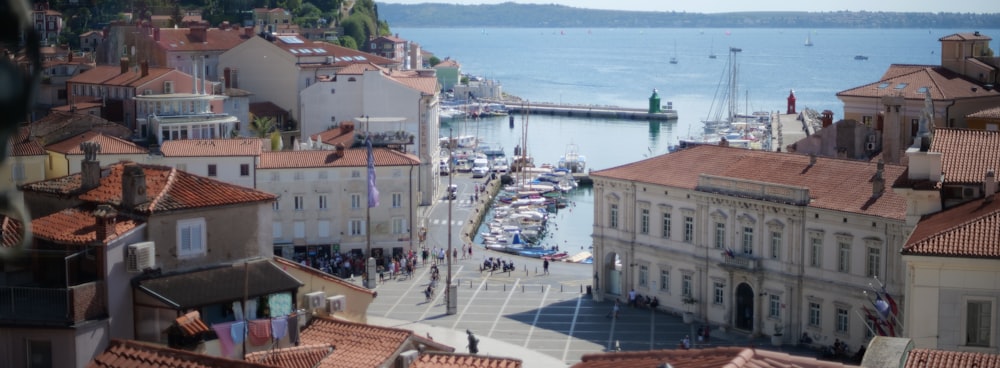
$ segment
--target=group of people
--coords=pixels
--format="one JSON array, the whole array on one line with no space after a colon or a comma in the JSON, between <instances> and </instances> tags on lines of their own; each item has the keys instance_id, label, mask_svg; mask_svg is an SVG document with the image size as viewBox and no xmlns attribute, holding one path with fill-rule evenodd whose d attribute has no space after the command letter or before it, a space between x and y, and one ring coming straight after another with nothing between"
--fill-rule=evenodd
<instances>
[{"instance_id":1,"label":"group of people","mask_svg":"<svg viewBox=\"0 0 1000 368\"><path fill-rule=\"evenodd\" d=\"M364 256L353 252L351 253L335 253L331 256L324 254L313 256L300 256L295 259L299 264L317 269L328 274L336 275L342 278L353 278L353 276L364 272Z\"/></svg>"},{"instance_id":2,"label":"group of people","mask_svg":"<svg viewBox=\"0 0 1000 368\"><path fill-rule=\"evenodd\" d=\"M496 271L509 272L515 270L515 266L513 260L509 261L503 260L499 257L487 257L484 261L482 266L481 271Z\"/></svg>"},{"instance_id":3,"label":"group of people","mask_svg":"<svg viewBox=\"0 0 1000 368\"><path fill-rule=\"evenodd\" d=\"M428 287L424 290L425 296L425 301L429 301L433 298L434 290L437 285L440 278L440 274L437 265L432 265L430 273L431 275L431 279L427 286Z\"/></svg>"},{"instance_id":4,"label":"group of people","mask_svg":"<svg viewBox=\"0 0 1000 368\"><path fill-rule=\"evenodd\" d=\"M643 296L636 293L634 289L631 289L628 294L628 300L629 306L634 308L643 307L643 308L648 307L655 310L659 306L659 301L657 297L650 298L649 296Z\"/></svg>"}]
</instances>

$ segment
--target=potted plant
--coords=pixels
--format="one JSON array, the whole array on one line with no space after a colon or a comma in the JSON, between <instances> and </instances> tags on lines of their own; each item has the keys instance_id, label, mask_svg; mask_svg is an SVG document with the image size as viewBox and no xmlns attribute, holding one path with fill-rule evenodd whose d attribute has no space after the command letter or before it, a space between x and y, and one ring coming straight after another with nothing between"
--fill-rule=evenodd
<instances>
[{"instance_id":1,"label":"potted plant","mask_svg":"<svg viewBox=\"0 0 1000 368\"><path fill-rule=\"evenodd\" d=\"M774 332L771 337L771 342L773 346L781 346L783 341L783 327L779 322L774 325Z\"/></svg>"},{"instance_id":2,"label":"potted plant","mask_svg":"<svg viewBox=\"0 0 1000 368\"><path fill-rule=\"evenodd\" d=\"M693 323L694 319L694 315L692 311L693 307L698 301L691 296L687 295L682 298L682 302L686 307L687 310L683 313L682 318L683 316L683 322L687 324Z\"/></svg>"}]
</instances>

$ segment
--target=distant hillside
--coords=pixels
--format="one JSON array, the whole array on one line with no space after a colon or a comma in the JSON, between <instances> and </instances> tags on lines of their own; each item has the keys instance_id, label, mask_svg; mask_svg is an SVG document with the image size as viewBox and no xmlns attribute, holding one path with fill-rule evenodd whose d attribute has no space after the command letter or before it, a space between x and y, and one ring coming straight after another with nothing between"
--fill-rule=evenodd
<instances>
[{"instance_id":1,"label":"distant hillside","mask_svg":"<svg viewBox=\"0 0 1000 368\"><path fill-rule=\"evenodd\" d=\"M857 12L846 11L830 12L755 12L707 14L665 11L658 12L619 11L586 9L557 5L523 4L509 3L486 5L461 5L434 3L408 5L378 2L378 15L393 27L498 27L521 28L536 27L545 28L612 27L625 28L660 27L664 28L681 27L732 28L758 27L763 28L957 28L970 30L1000 27L1000 14Z\"/></svg>"}]
</instances>

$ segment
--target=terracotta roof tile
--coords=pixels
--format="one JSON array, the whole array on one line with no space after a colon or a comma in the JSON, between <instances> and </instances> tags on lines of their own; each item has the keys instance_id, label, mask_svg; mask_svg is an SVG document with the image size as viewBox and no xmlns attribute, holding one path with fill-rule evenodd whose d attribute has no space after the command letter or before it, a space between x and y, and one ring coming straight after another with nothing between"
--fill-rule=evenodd
<instances>
[{"instance_id":1,"label":"terracotta roof tile","mask_svg":"<svg viewBox=\"0 0 1000 368\"><path fill-rule=\"evenodd\" d=\"M300 332L300 343L305 344L330 344L335 347L334 352L321 363L318 367L357 368L366 368L384 365L389 359L393 357L406 340L413 335L413 331L384 327L374 326L337 320L324 317L314 317L309 325Z\"/></svg>"},{"instance_id":2,"label":"terracotta roof tile","mask_svg":"<svg viewBox=\"0 0 1000 368\"><path fill-rule=\"evenodd\" d=\"M226 28L225 29L213 28L206 29L206 42L202 42L194 39L191 34L190 28L159 28L159 41L156 43L159 48L169 51L226 51L236 46L250 38L244 32L242 28L238 29Z\"/></svg>"},{"instance_id":3,"label":"terracotta roof tile","mask_svg":"<svg viewBox=\"0 0 1000 368\"><path fill-rule=\"evenodd\" d=\"M925 96L921 88L928 87L932 100L978 99L994 97L1000 97L1000 91L994 89L986 90L976 81L940 66L929 66L897 65L893 64L880 81L838 92L836 96L867 97L879 97L900 95L905 98L923 100Z\"/></svg>"},{"instance_id":4,"label":"terracotta roof tile","mask_svg":"<svg viewBox=\"0 0 1000 368\"><path fill-rule=\"evenodd\" d=\"M522 361L518 359L498 357L483 356L457 353L435 352L426 352L419 355L418 359L410 364L409 368L518 368L522 367Z\"/></svg>"},{"instance_id":5,"label":"terracotta roof tile","mask_svg":"<svg viewBox=\"0 0 1000 368\"><path fill-rule=\"evenodd\" d=\"M996 107L981 110L967 115L967 117L975 118L990 119L1000 119L1000 106Z\"/></svg>"},{"instance_id":6,"label":"terracotta roof tile","mask_svg":"<svg viewBox=\"0 0 1000 368\"><path fill-rule=\"evenodd\" d=\"M8 137L8 146L10 151L10 155L15 157L20 156L38 156L47 155L45 150L36 140L30 139L30 131L26 128L20 128L16 133Z\"/></svg>"},{"instance_id":7,"label":"terracotta roof tile","mask_svg":"<svg viewBox=\"0 0 1000 368\"><path fill-rule=\"evenodd\" d=\"M996 354L969 352L939 350L923 349L913 349L908 354L904 368L1000 368L1000 355Z\"/></svg>"},{"instance_id":8,"label":"terracotta roof tile","mask_svg":"<svg viewBox=\"0 0 1000 368\"><path fill-rule=\"evenodd\" d=\"M34 237L62 244L87 245L98 242L98 220L93 212L77 208L70 208L42 217L32 220L32 228ZM106 240L112 240L138 226L141 222L121 215L117 215L114 220L113 229Z\"/></svg>"},{"instance_id":9,"label":"terracotta roof tile","mask_svg":"<svg viewBox=\"0 0 1000 368\"><path fill-rule=\"evenodd\" d=\"M6 216L0 215L0 248L9 248L22 245L20 243L23 239L21 232L22 232L22 225L20 221Z\"/></svg>"},{"instance_id":10,"label":"terracotta roof tile","mask_svg":"<svg viewBox=\"0 0 1000 368\"><path fill-rule=\"evenodd\" d=\"M319 140L323 143L331 146L335 146L342 143L346 148L352 145L354 141L354 127L353 122L341 122L340 126L321 132L317 134Z\"/></svg>"},{"instance_id":11,"label":"terracotta roof tile","mask_svg":"<svg viewBox=\"0 0 1000 368\"><path fill-rule=\"evenodd\" d=\"M344 149L344 157L338 157L336 151L328 150L290 151L265 152L261 154L258 169L304 168L323 167L367 167L367 151L363 148ZM385 148L373 148L373 154L376 166L413 166L420 164L419 158L412 155Z\"/></svg>"},{"instance_id":12,"label":"terracotta roof tile","mask_svg":"<svg viewBox=\"0 0 1000 368\"><path fill-rule=\"evenodd\" d=\"M264 101L262 102L254 102L249 104L249 112L254 116L274 116L279 115L288 114L288 111L273 103L269 101Z\"/></svg>"},{"instance_id":13,"label":"terracotta roof tile","mask_svg":"<svg viewBox=\"0 0 1000 368\"><path fill-rule=\"evenodd\" d=\"M335 283L341 286L360 292L368 294L374 299L376 291L345 280L328 274L311 267L305 266L295 262L279 256L273 256L272 261L280 266L284 269L290 268L294 268L301 272L307 273L314 278L322 279L325 281Z\"/></svg>"},{"instance_id":14,"label":"terracotta roof tile","mask_svg":"<svg viewBox=\"0 0 1000 368\"><path fill-rule=\"evenodd\" d=\"M316 367L335 350L331 344L317 344L315 345L305 345L273 350L268 350L251 353L245 356L245 360L249 362L273 365L285 368L311 368Z\"/></svg>"},{"instance_id":15,"label":"terracotta roof tile","mask_svg":"<svg viewBox=\"0 0 1000 368\"><path fill-rule=\"evenodd\" d=\"M107 349L98 355L88 364L86 368L152 368L169 367L202 368L275 368L275 366L243 361L233 360L169 348L155 344L129 340L112 339Z\"/></svg>"},{"instance_id":16,"label":"terracotta roof tile","mask_svg":"<svg viewBox=\"0 0 1000 368\"><path fill-rule=\"evenodd\" d=\"M284 34L276 36L272 44L297 58L305 57L312 58L319 56L331 56L335 58L334 62L330 64L325 64L325 59L321 62L299 64L300 67L320 66L324 68L332 67L337 68L359 63L364 64L371 63L379 65L396 65L396 61L379 56L321 41L310 41L297 34ZM283 39L293 41L290 43L286 43Z\"/></svg>"},{"instance_id":17,"label":"terracotta roof tile","mask_svg":"<svg viewBox=\"0 0 1000 368\"><path fill-rule=\"evenodd\" d=\"M269 144L269 139L253 138L237 138L235 139L186 140L176 140L164 141L161 148L161 151L165 157L195 157L214 156L218 157L227 156L259 156Z\"/></svg>"},{"instance_id":18,"label":"terracotta roof tile","mask_svg":"<svg viewBox=\"0 0 1000 368\"><path fill-rule=\"evenodd\" d=\"M984 34L977 32L972 33L958 33L945 36L939 39L939 41L957 41L980 40L992 40L992 38Z\"/></svg>"},{"instance_id":19,"label":"terracotta roof tile","mask_svg":"<svg viewBox=\"0 0 1000 368\"><path fill-rule=\"evenodd\" d=\"M900 220L905 218L906 202L904 197L895 193L888 187L906 171L904 166L886 164L884 170L886 189L878 198L872 199L872 181L877 169L877 163L817 157L815 165L809 166L810 156L796 154L759 151L709 145L703 145L608 169L593 172L590 176L612 178L695 190L701 174L808 188L811 207L876 216Z\"/></svg>"},{"instance_id":20,"label":"terracotta roof tile","mask_svg":"<svg viewBox=\"0 0 1000 368\"><path fill-rule=\"evenodd\" d=\"M210 331L209 327L201 320L199 311L192 311L175 319L175 322L184 334L188 336L197 336L198 334Z\"/></svg>"},{"instance_id":21,"label":"terracotta roof tile","mask_svg":"<svg viewBox=\"0 0 1000 368\"><path fill-rule=\"evenodd\" d=\"M922 218L915 228L904 246L902 253L914 255L989 258L1000 259L1000 245L997 241L1000 237L1000 199L995 199L988 203L981 199L969 202Z\"/></svg>"},{"instance_id":22,"label":"terracotta roof tile","mask_svg":"<svg viewBox=\"0 0 1000 368\"><path fill-rule=\"evenodd\" d=\"M46 150L60 153L68 155L83 155L83 151L80 148L80 144L86 142L94 142L100 144L100 150L99 154L146 154L149 152L144 148L139 146L132 142L119 138L105 135L98 132L88 131L76 136L57 142L50 144L45 147Z\"/></svg>"},{"instance_id":23,"label":"terracotta roof tile","mask_svg":"<svg viewBox=\"0 0 1000 368\"><path fill-rule=\"evenodd\" d=\"M348 65L341 69L336 72L337 75L361 75L368 71L380 70L384 70L384 69L372 63L357 63L355 64Z\"/></svg>"},{"instance_id":24,"label":"terracotta roof tile","mask_svg":"<svg viewBox=\"0 0 1000 368\"><path fill-rule=\"evenodd\" d=\"M460 68L461 66L456 60L452 59L446 59L437 64L432 67L437 68Z\"/></svg>"},{"instance_id":25,"label":"terracotta roof tile","mask_svg":"<svg viewBox=\"0 0 1000 368\"><path fill-rule=\"evenodd\" d=\"M433 94L440 90L437 78L432 76L421 76L418 71L412 70L408 70L406 71L395 71L390 74L390 78L406 86L426 94Z\"/></svg>"},{"instance_id":26,"label":"terracotta roof tile","mask_svg":"<svg viewBox=\"0 0 1000 368\"><path fill-rule=\"evenodd\" d=\"M989 169L1000 175L1000 132L994 131L942 128L935 129L930 151L942 153L942 170L944 174L944 183L982 183L985 174Z\"/></svg>"},{"instance_id":27,"label":"terracotta roof tile","mask_svg":"<svg viewBox=\"0 0 1000 368\"><path fill-rule=\"evenodd\" d=\"M743 367L752 368L760 368L779 367L783 368L810 367L818 368L835 367L851 367L837 362L823 361L812 358L795 356L784 353L736 347L716 347L715 348L684 350L659 350L635 352L621 352L586 354L571 368L617 368L621 367L640 368L658 368L667 363L676 368L715 368L722 367L739 368Z\"/></svg>"},{"instance_id":28,"label":"terracotta roof tile","mask_svg":"<svg viewBox=\"0 0 1000 368\"><path fill-rule=\"evenodd\" d=\"M137 87L174 70L169 68L153 67L148 67L148 74L144 77L131 66L125 73L121 73L120 66L113 66L103 65L90 69L71 78L66 82L71 83L100 84Z\"/></svg>"},{"instance_id":29,"label":"terracotta roof tile","mask_svg":"<svg viewBox=\"0 0 1000 368\"><path fill-rule=\"evenodd\" d=\"M253 189L222 182L166 167L128 162L120 162L104 167L98 187L80 194L81 178L80 173L58 178L26 184L22 186L22 191L45 193L67 196L76 195L82 201L120 205L122 192L122 174L126 165L137 165L142 168L146 178L147 196L148 201L131 210L141 213L150 214L170 211L274 200L274 195Z\"/></svg>"}]
</instances>

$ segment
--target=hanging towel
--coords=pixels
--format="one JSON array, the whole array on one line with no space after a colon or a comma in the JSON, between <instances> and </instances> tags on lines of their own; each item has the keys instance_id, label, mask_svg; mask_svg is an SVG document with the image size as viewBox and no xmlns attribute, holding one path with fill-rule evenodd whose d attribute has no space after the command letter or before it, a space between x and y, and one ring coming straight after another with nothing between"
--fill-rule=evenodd
<instances>
[{"instance_id":1,"label":"hanging towel","mask_svg":"<svg viewBox=\"0 0 1000 368\"><path fill-rule=\"evenodd\" d=\"M245 316L246 320L250 320L257 319L258 301L257 299L251 299L247 301L245 308Z\"/></svg>"},{"instance_id":2,"label":"hanging towel","mask_svg":"<svg viewBox=\"0 0 1000 368\"><path fill-rule=\"evenodd\" d=\"M289 342L294 345L298 346L299 342L298 317L298 316L294 314L287 317L287 329L289 338Z\"/></svg>"},{"instance_id":3,"label":"hanging towel","mask_svg":"<svg viewBox=\"0 0 1000 368\"><path fill-rule=\"evenodd\" d=\"M253 320L248 322L248 339L251 345L256 346L260 346L265 345L271 341L271 324L269 319L261 319L259 320Z\"/></svg>"},{"instance_id":4,"label":"hanging towel","mask_svg":"<svg viewBox=\"0 0 1000 368\"><path fill-rule=\"evenodd\" d=\"M270 317L282 317L291 314L292 310L292 298L291 294L286 292L287 293L278 293L269 295L268 301L270 312Z\"/></svg>"},{"instance_id":5,"label":"hanging towel","mask_svg":"<svg viewBox=\"0 0 1000 368\"><path fill-rule=\"evenodd\" d=\"M288 328L288 320L284 317L277 318L271 319L271 325L273 337L277 340L282 338L286 335Z\"/></svg>"},{"instance_id":6,"label":"hanging towel","mask_svg":"<svg viewBox=\"0 0 1000 368\"><path fill-rule=\"evenodd\" d=\"M234 317L236 321L242 321L245 319L243 310L242 305L240 301L235 301L232 305L232 310L234 314Z\"/></svg>"},{"instance_id":7,"label":"hanging towel","mask_svg":"<svg viewBox=\"0 0 1000 368\"><path fill-rule=\"evenodd\" d=\"M231 328L231 335L233 342L238 344L243 342L245 338L246 334L246 322L243 321L233 322Z\"/></svg>"},{"instance_id":8,"label":"hanging towel","mask_svg":"<svg viewBox=\"0 0 1000 368\"><path fill-rule=\"evenodd\" d=\"M234 346L234 342L231 333L231 326L234 322L225 322L227 323L213 324L212 327L218 337L221 352L224 357L229 358Z\"/></svg>"}]
</instances>

